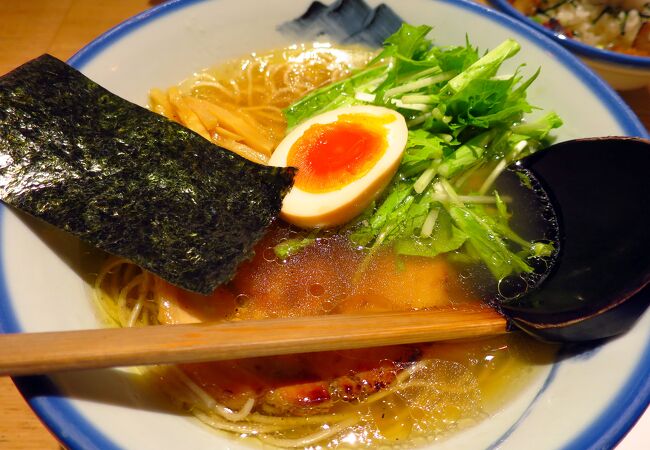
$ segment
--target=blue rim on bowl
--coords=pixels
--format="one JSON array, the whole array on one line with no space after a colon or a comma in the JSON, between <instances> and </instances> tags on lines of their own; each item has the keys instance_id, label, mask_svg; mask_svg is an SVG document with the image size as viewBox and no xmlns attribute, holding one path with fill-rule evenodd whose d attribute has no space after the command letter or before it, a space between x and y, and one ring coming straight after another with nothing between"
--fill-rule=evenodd
<instances>
[{"instance_id":1,"label":"blue rim on bowl","mask_svg":"<svg viewBox=\"0 0 650 450\"><path fill-rule=\"evenodd\" d=\"M15 383L32 408L46 425L69 450L90 449L115 450L120 448L78 411L46 376L14 378ZM627 433L650 402L650 341L643 350L643 355L627 381L600 416L572 439L566 448L573 449L598 448L611 448ZM546 30L535 31L516 20L486 7L464 0L442 0L487 17L500 25L517 32L529 34L540 46L552 51L563 65L568 68L595 93L613 114L626 134L649 138L648 133L635 115L613 90L564 48L549 39ZM171 0L148 10L127 20L103 34L74 55L68 62L80 70L102 51L117 42L122 37L149 23L180 9L205 0ZM4 267L9 263L4 254L0 256L0 332L8 333L24 331L16 317L8 291ZM553 381L556 366L549 376L542 390ZM2 231L4 205L0 209L0 234ZM490 447L496 447L507 437L507 433Z\"/></svg>"},{"instance_id":2,"label":"blue rim on bowl","mask_svg":"<svg viewBox=\"0 0 650 450\"><path fill-rule=\"evenodd\" d=\"M489 1L503 12L519 20L559 42L571 50L582 56L593 59L615 64L620 64L632 67L650 69L650 57L631 55L598 48L567 37L562 34L549 29L536 22L512 6L508 0L491 0Z\"/></svg>"}]
</instances>

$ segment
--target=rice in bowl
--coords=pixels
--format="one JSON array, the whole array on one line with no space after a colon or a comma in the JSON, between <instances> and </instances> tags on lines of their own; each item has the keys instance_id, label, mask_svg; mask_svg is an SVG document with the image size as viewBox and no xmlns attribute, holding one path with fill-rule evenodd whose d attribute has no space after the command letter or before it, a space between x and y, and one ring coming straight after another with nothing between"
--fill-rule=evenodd
<instances>
[{"instance_id":1,"label":"rice in bowl","mask_svg":"<svg viewBox=\"0 0 650 450\"><path fill-rule=\"evenodd\" d=\"M650 2L646 0L509 0L515 8L537 22L553 31L595 47L637 56L650 56Z\"/></svg>"}]
</instances>

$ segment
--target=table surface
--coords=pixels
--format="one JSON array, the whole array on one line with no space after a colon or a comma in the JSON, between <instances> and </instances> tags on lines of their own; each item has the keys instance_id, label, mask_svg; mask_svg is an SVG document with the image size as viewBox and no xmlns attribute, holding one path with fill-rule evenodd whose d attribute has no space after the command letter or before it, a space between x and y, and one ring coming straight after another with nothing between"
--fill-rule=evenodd
<instances>
[{"instance_id":1,"label":"table surface","mask_svg":"<svg viewBox=\"0 0 650 450\"><path fill-rule=\"evenodd\" d=\"M65 60L97 36L123 20L160 2L151 0L32 0L26 1L0 0L0 75L5 73L32 58L47 52L61 59ZM0 449L38 449L43 450L60 449L59 445L29 408L9 378L0 376ZM642 89L621 94L647 127L650 130L650 91ZM636 445L649 444L650 433L635 431L624 444L626 449L641 448Z\"/></svg>"}]
</instances>

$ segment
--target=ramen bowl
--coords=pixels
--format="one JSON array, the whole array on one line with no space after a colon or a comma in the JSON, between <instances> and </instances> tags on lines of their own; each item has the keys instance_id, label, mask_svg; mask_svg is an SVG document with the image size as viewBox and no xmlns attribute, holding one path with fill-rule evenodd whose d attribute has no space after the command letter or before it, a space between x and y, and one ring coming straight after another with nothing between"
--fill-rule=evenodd
<instances>
[{"instance_id":1,"label":"ramen bowl","mask_svg":"<svg viewBox=\"0 0 650 450\"><path fill-rule=\"evenodd\" d=\"M611 448L621 440L650 402L650 314L645 313L628 333L615 339L588 346L562 348L554 363L537 366L530 382L501 408L468 428L435 441L416 444L423 448L500 448L504 449ZM146 105L149 88L172 86L198 70L251 52L283 47L306 39L306 32L296 36L296 18L302 17L312 3L308 1L282 0L265 3L264 12L256 0L185 1L169 1L129 20L104 34L75 55L69 63L113 92L135 103ZM180 412L132 370L112 369L16 378L15 382L36 413L67 449L95 449L226 448L235 449L256 448L248 441L209 429L193 418ZM432 37L437 45L465 44L466 35L484 51L511 37L521 43L522 51L508 66L513 71L525 60L530 64L522 70L534 72L539 64L542 73L529 91L530 101L545 110L555 110L566 123L557 133L559 140L598 135L630 135L647 137L647 133L631 111L610 88L567 51L544 35L502 14L466 1L385 1L395 14L410 23L434 26ZM92 301L91 286L94 271L88 249L79 242L3 205L0 211L1 250L0 327L3 332L31 332L96 328L104 325ZM323 21L335 25L328 36L317 30L309 38L331 43L342 38L339 31L346 18L333 14ZM376 12L380 2L368 2L367 9Z\"/></svg>"},{"instance_id":2,"label":"ramen bowl","mask_svg":"<svg viewBox=\"0 0 650 450\"><path fill-rule=\"evenodd\" d=\"M650 86L650 57L626 54L596 47L568 37L560 32L545 27L513 7L509 0L491 0L491 3L501 11L522 22L536 30L547 35L552 39L572 52L617 90L630 90Z\"/></svg>"}]
</instances>

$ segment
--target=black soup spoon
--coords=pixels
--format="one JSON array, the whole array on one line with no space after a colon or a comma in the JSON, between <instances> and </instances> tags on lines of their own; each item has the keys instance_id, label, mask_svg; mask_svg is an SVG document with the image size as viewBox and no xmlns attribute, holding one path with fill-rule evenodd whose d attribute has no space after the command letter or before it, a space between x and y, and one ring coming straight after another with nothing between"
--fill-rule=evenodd
<instances>
[{"instance_id":1,"label":"black soup spoon","mask_svg":"<svg viewBox=\"0 0 650 450\"><path fill-rule=\"evenodd\" d=\"M558 341L585 341L606 338L627 331L650 302L650 291L647 286L650 279L650 141L638 138L620 137L601 137L561 142L523 159L512 169L529 171L547 194L557 219L559 251L539 285L514 300L496 301L497 308L517 327L543 340Z\"/></svg>"}]
</instances>

